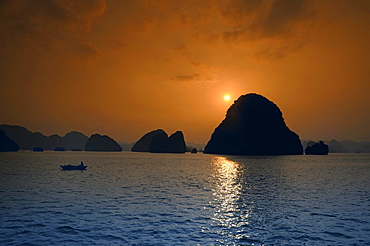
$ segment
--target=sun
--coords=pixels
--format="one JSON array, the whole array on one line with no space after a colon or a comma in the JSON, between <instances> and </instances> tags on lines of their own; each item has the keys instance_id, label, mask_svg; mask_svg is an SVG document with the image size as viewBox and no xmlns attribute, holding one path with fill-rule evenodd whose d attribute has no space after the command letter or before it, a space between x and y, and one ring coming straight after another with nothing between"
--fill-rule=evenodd
<instances>
[{"instance_id":1,"label":"sun","mask_svg":"<svg viewBox=\"0 0 370 246\"><path fill-rule=\"evenodd\" d=\"M224 98L225 101L229 101L230 100L230 96L229 95L225 95Z\"/></svg>"}]
</instances>

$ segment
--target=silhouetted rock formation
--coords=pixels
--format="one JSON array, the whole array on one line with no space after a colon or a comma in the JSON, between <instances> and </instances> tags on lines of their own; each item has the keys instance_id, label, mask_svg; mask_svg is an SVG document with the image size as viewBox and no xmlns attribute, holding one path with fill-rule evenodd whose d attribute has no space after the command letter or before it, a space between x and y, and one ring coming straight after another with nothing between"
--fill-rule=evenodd
<instances>
[{"instance_id":1,"label":"silhouetted rock formation","mask_svg":"<svg viewBox=\"0 0 370 246\"><path fill-rule=\"evenodd\" d=\"M340 140L342 141L331 140L334 142L325 141L323 142L329 142L329 153L370 153L370 142L359 142L351 140ZM311 140L302 140L302 145L304 146L304 150L308 145L308 143L313 141ZM338 142L340 145L337 145ZM316 143L317 142L312 142L314 143ZM341 144L342 147L340 147Z\"/></svg>"},{"instance_id":2,"label":"silhouetted rock formation","mask_svg":"<svg viewBox=\"0 0 370 246\"><path fill-rule=\"evenodd\" d=\"M310 141L306 141L308 142L304 145L306 146L304 149L308 148L306 147L311 147L316 144L316 142L311 140Z\"/></svg>"},{"instance_id":3,"label":"silhouetted rock formation","mask_svg":"<svg viewBox=\"0 0 370 246\"><path fill-rule=\"evenodd\" d=\"M141 152L164 153L186 153L186 147L183 134L180 130L176 132L169 137L165 131L161 129L157 129L146 134L137 141L132 148L131 151L136 152Z\"/></svg>"},{"instance_id":4,"label":"silhouetted rock formation","mask_svg":"<svg viewBox=\"0 0 370 246\"><path fill-rule=\"evenodd\" d=\"M26 128L18 126L6 125L0 125L0 129L6 132L6 135L14 141L19 145L20 149L28 150L32 150L35 147L39 146L43 146L44 148L45 142L47 137L42 135L41 133L33 133L26 129ZM54 148L57 147L56 145Z\"/></svg>"},{"instance_id":5,"label":"silhouetted rock formation","mask_svg":"<svg viewBox=\"0 0 370 246\"><path fill-rule=\"evenodd\" d=\"M197 153L198 152L196 148L193 148L191 151L191 153Z\"/></svg>"},{"instance_id":6,"label":"silhouetted rock formation","mask_svg":"<svg viewBox=\"0 0 370 246\"><path fill-rule=\"evenodd\" d=\"M348 150L348 152L355 153L370 153L370 142L358 142L350 140L342 140L344 141L340 141L340 142L344 148Z\"/></svg>"},{"instance_id":7,"label":"silhouetted rock formation","mask_svg":"<svg viewBox=\"0 0 370 246\"><path fill-rule=\"evenodd\" d=\"M60 146L64 146L67 150L78 149L84 149L87 142L89 138L85 135L79 132L75 131L70 131L72 132L68 132L63 138L63 145L58 145Z\"/></svg>"},{"instance_id":8,"label":"silhouetted rock formation","mask_svg":"<svg viewBox=\"0 0 370 246\"><path fill-rule=\"evenodd\" d=\"M34 133L23 127L14 125L0 125L0 129L6 132L7 137L8 136L19 145L20 149L27 150L31 150L35 147L40 147L46 150L53 150L58 147L63 147L68 150L73 149L84 149L87 141L88 137L81 133L74 131L66 134L63 138L56 134L52 135L48 137L38 132Z\"/></svg>"},{"instance_id":9,"label":"silhouetted rock formation","mask_svg":"<svg viewBox=\"0 0 370 246\"><path fill-rule=\"evenodd\" d=\"M329 147L322 141L320 141L317 143L312 144L312 142L309 143L305 150L305 153L308 155L327 155L329 151Z\"/></svg>"},{"instance_id":10,"label":"silhouetted rock formation","mask_svg":"<svg viewBox=\"0 0 370 246\"><path fill-rule=\"evenodd\" d=\"M155 135L164 133L167 135L162 129L158 129L147 133L137 141L134 145L131 150L133 152L150 152L150 146L153 139Z\"/></svg>"},{"instance_id":11,"label":"silhouetted rock formation","mask_svg":"<svg viewBox=\"0 0 370 246\"><path fill-rule=\"evenodd\" d=\"M0 152L9 152L18 151L19 149L19 145L10 138L5 134L5 131L1 130L0 131Z\"/></svg>"},{"instance_id":12,"label":"silhouetted rock formation","mask_svg":"<svg viewBox=\"0 0 370 246\"><path fill-rule=\"evenodd\" d=\"M64 146L63 139L62 137L56 134L55 134L48 137L42 136L45 138L44 143L45 141L44 149L54 149L58 147L62 147Z\"/></svg>"},{"instance_id":13,"label":"silhouetted rock formation","mask_svg":"<svg viewBox=\"0 0 370 246\"><path fill-rule=\"evenodd\" d=\"M205 148L204 153L223 154L250 155L280 155L303 154L303 149L298 135L289 129L285 123L280 110L273 102L260 95L254 93L241 96L227 111L226 117L215 130Z\"/></svg>"},{"instance_id":14,"label":"silhouetted rock formation","mask_svg":"<svg viewBox=\"0 0 370 246\"><path fill-rule=\"evenodd\" d=\"M171 153L185 153L186 151L186 145L184 140L184 136L182 132L180 131L176 131L175 133L170 136L168 142L169 140L168 152Z\"/></svg>"},{"instance_id":15,"label":"silhouetted rock formation","mask_svg":"<svg viewBox=\"0 0 370 246\"><path fill-rule=\"evenodd\" d=\"M114 140L108 136L104 135L104 136L97 134L93 134L88 140L86 143L85 150L86 151L122 151L122 149L120 145Z\"/></svg>"},{"instance_id":16,"label":"silhouetted rock formation","mask_svg":"<svg viewBox=\"0 0 370 246\"><path fill-rule=\"evenodd\" d=\"M167 133L164 132L164 131L156 134L153 138L150 144L149 151L153 153L164 153L168 152L169 146L169 141Z\"/></svg>"},{"instance_id":17,"label":"silhouetted rock formation","mask_svg":"<svg viewBox=\"0 0 370 246\"><path fill-rule=\"evenodd\" d=\"M333 139L329 143L329 152L332 153L348 153L348 151L343 147L341 143Z\"/></svg>"}]
</instances>

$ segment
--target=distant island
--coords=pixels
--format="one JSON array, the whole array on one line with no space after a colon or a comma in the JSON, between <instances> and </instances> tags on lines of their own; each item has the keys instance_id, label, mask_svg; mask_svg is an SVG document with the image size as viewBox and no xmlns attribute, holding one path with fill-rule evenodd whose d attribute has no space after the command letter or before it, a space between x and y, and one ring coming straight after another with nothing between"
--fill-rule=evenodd
<instances>
[{"instance_id":1,"label":"distant island","mask_svg":"<svg viewBox=\"0 0 370 246\"><path fill-rule=\"evenodd\" d=\"M321 141L327 144L329 149L329 153L370 153L370 142L359 142L351 140L344 140L338 141L334 139L330 140L323 140ZM316 142L312 140L302 140L302 144L304 148L305 148L313 142Z\"/></svg>"},{"instance_id":2,"label":"distant island","mask_svg":"<svg viewBox=\"0 0 370 246\"><path fill-rule=\"evenodd\" d=\"M225 118L214 131L210 139L205 148L204 153L217 154L250 155L296 155L303 154L303 148L299 136L287 127L282 116L282 113L275 103L258 94L250 93L239 97L228 110Z\"/></svg>"},{"instance_id":3,"label":"distant island","mask_svg":"<svg viewBox=\"0 0 370 246\"><path fill-rule=\"evenodd\" d=\"M113 139L108 136L104 135L103 136L99 134L93 134L88 140L86 143L85 147L85 151L122 151L122 147Z\"/></svg>"},{"instance_id":4,"label":"distant island","mask_svg":"<svg viewBox=\"0 0 370 246\"><path fill-rule=\"evenodd\" d=\"M41 151L45 150L64 151L68 150L77 151L85 150L87 146L87 151L122 151L121 146L113 139L107 136L102 136L98 134L93 134L90 138L82 133L75 131L68 132L65 136L62 137L56 134L50 136L46 136L38 132L32 132L24 127L13 125L0 125L0 147L0 151L11 151L26 150ZM11 145L10 140L15 143L18 147ZM1 147L3 145L9 147Z\"/></svg>"},{"instance_id":5,"label":"distant island","mask_svg":"<svg viewBox=\"0 0 370 246\"><path fill-rule=\"evenodd\" d=\"M187 149L186 150L186 145L184 140L184 136L182 132L178 131L174 133L169 137L165 131L161 129L158 129L147 133L138 140L134 145L131 150L133 152L140 152L163 153L185 153Z\"/></svg>"},{"instance_id":6,"label":"distant island","mask_svg":"<svg viewBox=\"0 0 370 246\"><path fill-rule=\"evenodd\" d=\"M33 148L39 147L45 150L64 151L80 151L84 150L89 137L78 131L73 131L69 132L62 137L56 134L46 136L38 132L31 132L26 128L21 126L4 124L0 126L0 152L8 151L29 150L33 151ZM338 141L334 139L330 140L321 140L329 146L329 153L370 153L370 142L359 142L351 140L344 140ZM191 142L185 142L187 152L191 152L195 148L201 152L205 149L205 144L199 144ZM137 142L131 143L119 142L119 144L124 151L130 151ZM308 143L313 141L311 140L301 140L302 145L304 150L306 148ZM112 151L118 151L114 147ZM178 132L177 136L180 136ZM178 141L182 144L182 141Z\"/></svg>"},{"instance_id":7,"label":"distant island","mask_svg":"<svg viewBox=\"0 0 370 246\"><path fill-rule=\"evenodd\" d=\"M56 134L50 136L46 136L41 133L37 132L32 132L24 127L15 125L0 125L0 129L4 131L6 135L18 144L21 150L31 150L36 147L39 147L45 150L53 150L62 147L66 150L77 149L84 149L86 143L89 138L85 135L79 132L73 131L68 133L62 137Z\"/></svg>"},{"instance_id":8,"label":"distant island","mask_svg":"<svg viewBox=\"0 0 370 246\"><path fill-rule=\"evenodd\" d=\"M318 143L314 142L309 142L306 148L305 149L305 154L308 155L327 155L329 152L329 146L324 143L323 141L319 141Z\"/></svg>"}]
</instances>

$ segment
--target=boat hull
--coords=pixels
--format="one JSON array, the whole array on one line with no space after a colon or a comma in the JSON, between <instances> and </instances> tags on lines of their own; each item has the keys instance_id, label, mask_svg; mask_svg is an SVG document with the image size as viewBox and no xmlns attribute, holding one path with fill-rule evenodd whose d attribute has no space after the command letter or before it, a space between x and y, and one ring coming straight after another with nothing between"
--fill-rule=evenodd
<instances>
[{"instance_id":1,"label":"boat hull","mask_svg":"<svg viewBox=\"0 0 370 246\"><path fill-rule=\"evenodd\" d=\"M86 170L87 166L77 165L78 166L74 165L62 165L60 166L62 170Z\"/></svg>"}]
</instances>

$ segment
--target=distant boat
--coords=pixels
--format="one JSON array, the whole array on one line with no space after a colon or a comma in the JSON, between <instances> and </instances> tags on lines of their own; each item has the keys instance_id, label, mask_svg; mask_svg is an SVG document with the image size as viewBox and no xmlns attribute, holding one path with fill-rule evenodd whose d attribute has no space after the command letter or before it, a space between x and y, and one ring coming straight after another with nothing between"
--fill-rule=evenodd
<instances>
[{"instance_id":1,"label":"distant boat","mask_svg":"<svg viewBox=\"0 0 370 246\"><path fill-rule=\"evenodd\" d=\"M80 165L60 165L61 169L64 170L86 170L87 166L83 164L83 163L82 161Z\"/></svg>"},{"instance_id":2,"label":"distant boat","mask_svg":"<svg viewBox=\"0 0 370 246\"><path fill-rule=\"evenodd\" d=\"M37 147L33 148L33 151L36 152L43 152L44 150L44 149L40 147Z\"/></svg>"}]
</instances>

